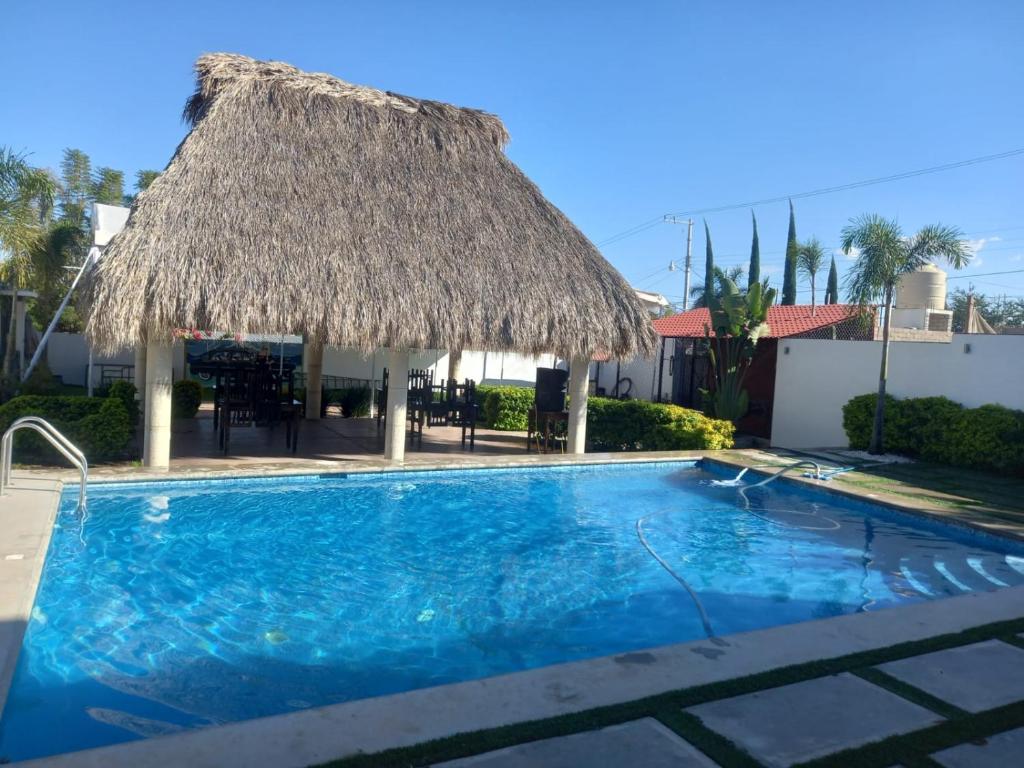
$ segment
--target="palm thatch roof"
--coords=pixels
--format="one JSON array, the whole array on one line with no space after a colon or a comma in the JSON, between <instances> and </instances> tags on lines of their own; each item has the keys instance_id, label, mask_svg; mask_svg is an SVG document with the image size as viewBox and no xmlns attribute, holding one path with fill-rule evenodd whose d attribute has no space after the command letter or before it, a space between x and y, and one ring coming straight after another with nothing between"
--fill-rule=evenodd
<instances>
[{"instance_id":1,"label":"palm thatch roof","mask_svg":"<svg viewBox=\"0 0 1024 768\"><path fill-rule=\"evenodd\" d=\"M332 346L360 348L468 348L585 355L599 349L624 357L653 351L651 319L621 276L573 225L503 153L508 136L502 122L491 114L350 84L325 74L305 73L289 65L215 53L197 61L197 89L184 110L192 128L161 175L137 199L124 230L113 239L90 278L86 296L89 340L106 351L169 335L176 328L206 328L241 333L298 333Z\"/></svg>"}]
</instances>

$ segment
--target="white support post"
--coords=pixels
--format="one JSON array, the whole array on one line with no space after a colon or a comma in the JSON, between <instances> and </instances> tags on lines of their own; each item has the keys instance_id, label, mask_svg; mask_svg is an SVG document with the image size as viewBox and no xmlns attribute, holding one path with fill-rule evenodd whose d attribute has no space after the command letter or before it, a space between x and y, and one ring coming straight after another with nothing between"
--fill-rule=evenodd
<instances>
[{"instance_id":1,"label":"white support post","mask_svg":"<svg viewBox=\"0 0 1024 768\"><path fill-rule=\"evenodd\" d=\"M590 356L573 356L570 361L569 390L568 454L581 454L585 453L587 413L587 405L589 378Z\"/></svg>"},{"instance_id":2,"label":"white support post","mask_svg":"<svg viewBox=\"0 0 1024 768\"><path fill-rule=\"evenodd\" d=\"M306 374L305 420L319 420L321 409L321 392L323 357L323 345L317 342L310 342L305 345L304 358L304 363Z\"/></svg>"},{"instance_id":3,"label":"white support post","mask_svg":"<svg viewBox=\"0 0 1024 768\"><path fill-rule=\"evenodd\" d=\"M462 355L463 353L461 349L451 349L448 353L448 369L447 378L451 381L457 381L461 380Z\"/></svg>"},{"instance_id":4,"label":"white support post","mask_svg":"<svg viewBox=\"0 0 1024 768\"><path fill-rule=\"evenodd\" d=\"M171 414L173 371L173 346L169 343L151 343L146 347L146 374L144 458L144 466L149 468L164 469L169 468L171 441Z\"/></svg>"},{"instance_id":5,"label":"white support post","mask_svg":"<svg viewBox=\"0 0 1024 768\"><path fill-rule=\"evenodd\" d=\"M406 431L408 384L410 357L408 350L389 350L389 359L385 445L385 460L401 464L404 460Z\"/></svg>"}]
</instances>

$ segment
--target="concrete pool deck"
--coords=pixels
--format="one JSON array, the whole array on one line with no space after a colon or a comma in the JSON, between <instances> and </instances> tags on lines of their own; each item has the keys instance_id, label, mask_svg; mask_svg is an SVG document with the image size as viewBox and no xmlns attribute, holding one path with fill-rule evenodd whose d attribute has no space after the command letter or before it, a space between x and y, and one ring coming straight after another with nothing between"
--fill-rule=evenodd
<instances>
[{"instance_id":1,"label":"concrete pool deck","mask_svg":"<svg viewBox=\"0 0 1024 768\"><path fill-rule=\"evenodd\" d=\"M550 667L243 722L26 762L34 766L304 766L352 755L411 745L455 734L578 712L811 661L877 649L1024 616L1024 586L990 593L978 593L873 613L845 616ZM61 479L74 478L74 474L16 470L14 493L0 503L15 514L8 527L0 531L0 555L22 555L0 563L13 566L0 594L0 610L11 620L0 638L6 675L0 689L4 699L34 596L56 510ZM251 463L159 473L115 468L97 470L92 482L281 475L333 471L351 472L698 459L702 453L588 454L583 457L527 454L515 455L459 455L445 461L412 456L402 469L379 461L362 461L356 466L327 462ZM709 454L713 459L740 466L763 463L761 452L732 451ZM844 494L906 508L906 500L842 490ZM824 485L812 480L792 478L796 482Z\"/></svg>"}]
</instances>

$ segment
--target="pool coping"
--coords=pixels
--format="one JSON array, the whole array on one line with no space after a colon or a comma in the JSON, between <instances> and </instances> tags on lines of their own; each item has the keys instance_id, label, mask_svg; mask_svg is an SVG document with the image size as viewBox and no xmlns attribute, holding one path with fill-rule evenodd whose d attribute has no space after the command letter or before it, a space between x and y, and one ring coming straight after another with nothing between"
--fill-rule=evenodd
<instances>
[{"instance_id":1,"label":"pool coping","mask_svg":"<svg viewBox=\"0 0 1024 768\"><path fill-rule=\"evenodd\" d=\"M16 763L31 768L127 768L142 765L158 768L187 765L191 768L250 768L257 766L300 768L358 754L367 754L464 733L584 711L802 663L825 660L960 631L1024 616L1024 585L986 593L974 593L870 613L854 614L592 659L322 707ZM900 611L901 622L892 621L894 611Z\"/></svg>"},{"instance_id":2,"label":"pool coping","mask_svg":"<svg viewBox=\"0 0 1024 768\"><path fill-rule=\"evenodd\" d=\"M16 763L28 766L82 767L151 765L230 766L304 766L365 752L374 752L461 733L575 712L802 662L826 659L1024 616L1023 586L887 609L879 612L842 616L547 667L245 721ZM321 466L136 473L90 478L90 485L354 474L708 460L716 464L768 474L772 470L753 466L745 452L692 451L544 456L503 456L483 461L409 462L401 466L374 463L332 468ZM1023 538L1001 530L957 520L927 507L912 507L901 499L834 486L809 478L786 476L784 480L948 524L959 524L1005 538ZM50 513L33 517L44 530L45 542L22 600L24 622L29 620L66 474L48 478L54 490L36 497L37 506L50 508ZM11 655L8 638L0 638L0 651L7 650L0 678L0 715L22 643L24 625ZM30 472L14 474L20 486L24 480L43 481L46 476ZM899 611L901 620L893 623L890 611Z\"/></svg>"}]
</instances>

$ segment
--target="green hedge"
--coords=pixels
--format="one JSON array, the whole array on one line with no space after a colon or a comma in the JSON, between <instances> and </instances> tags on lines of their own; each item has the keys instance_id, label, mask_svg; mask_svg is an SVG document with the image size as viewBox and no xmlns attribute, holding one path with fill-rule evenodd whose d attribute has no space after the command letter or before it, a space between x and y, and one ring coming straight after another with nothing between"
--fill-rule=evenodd
<instances>
[{"instance_id":1,"label":"green hedge","mask_svg":"<svg viewBox=\"0 0 1024 768\"><path fill-rule=\"evenodd\" d=\"M503 431L526 431L528 427L528 413L534 402L535 392L532 387L500 386L479 385L476 389L481 416L487 428Z\"/></svg>"},{"instance_id":2,"label":"green hedge","mask_svg":"<svg viewBox=\"0 0 1024 768\"><path fill-rule=\"evenodd\" d=\"M660 404L637 400L621 400L593 397L588 400L587 434L593 451L724 449L732 447L735 428L731 422L711 418L697 411L670 404Z\"/></svg>"},{"instance_id":3,"label":"green hedge","mask_svg":"<svg viewBox=\"0 0 1024 768\"><path fill-rule=\"evenodd\" d=\"M172 414L174 418L194 418L198 411L203 399L203 388L199 382L187 378L174 383L172 387Z\"/></svg>"},{"instance_id":4,"label":"green hedge","mask_svg":"<svg viewBox=\"0 0 1024 768\"><path fill-rule=\"evenodd\" d=\"M123 458L133 433L129 413L120 397L94 398L71 396L49 396L27 395L14 398L0 407L0 432L5 431L16 418L29 415L38 416L50 422L73 443L80 448L90 462L102 462ZM23 429L15 435L15 459L20 463L67 464L66 460L38 434Z\"/></svg>"},{"instance_id":5,"label":"green hedge","mask_svg":"<svg viewBox=\"0 0 1024 768\"><path fill-rule=\"evenodd\" d=\"M897 399L887 395L883 438L884 450L939 463L1024 474L1024 412L997 405L984 405L977 408L967 408L944 397ZM843 408L843 425L852 448L864 450L869 446L877 395L869 394L852 398Z\"/></svg>"}]
</instances>

